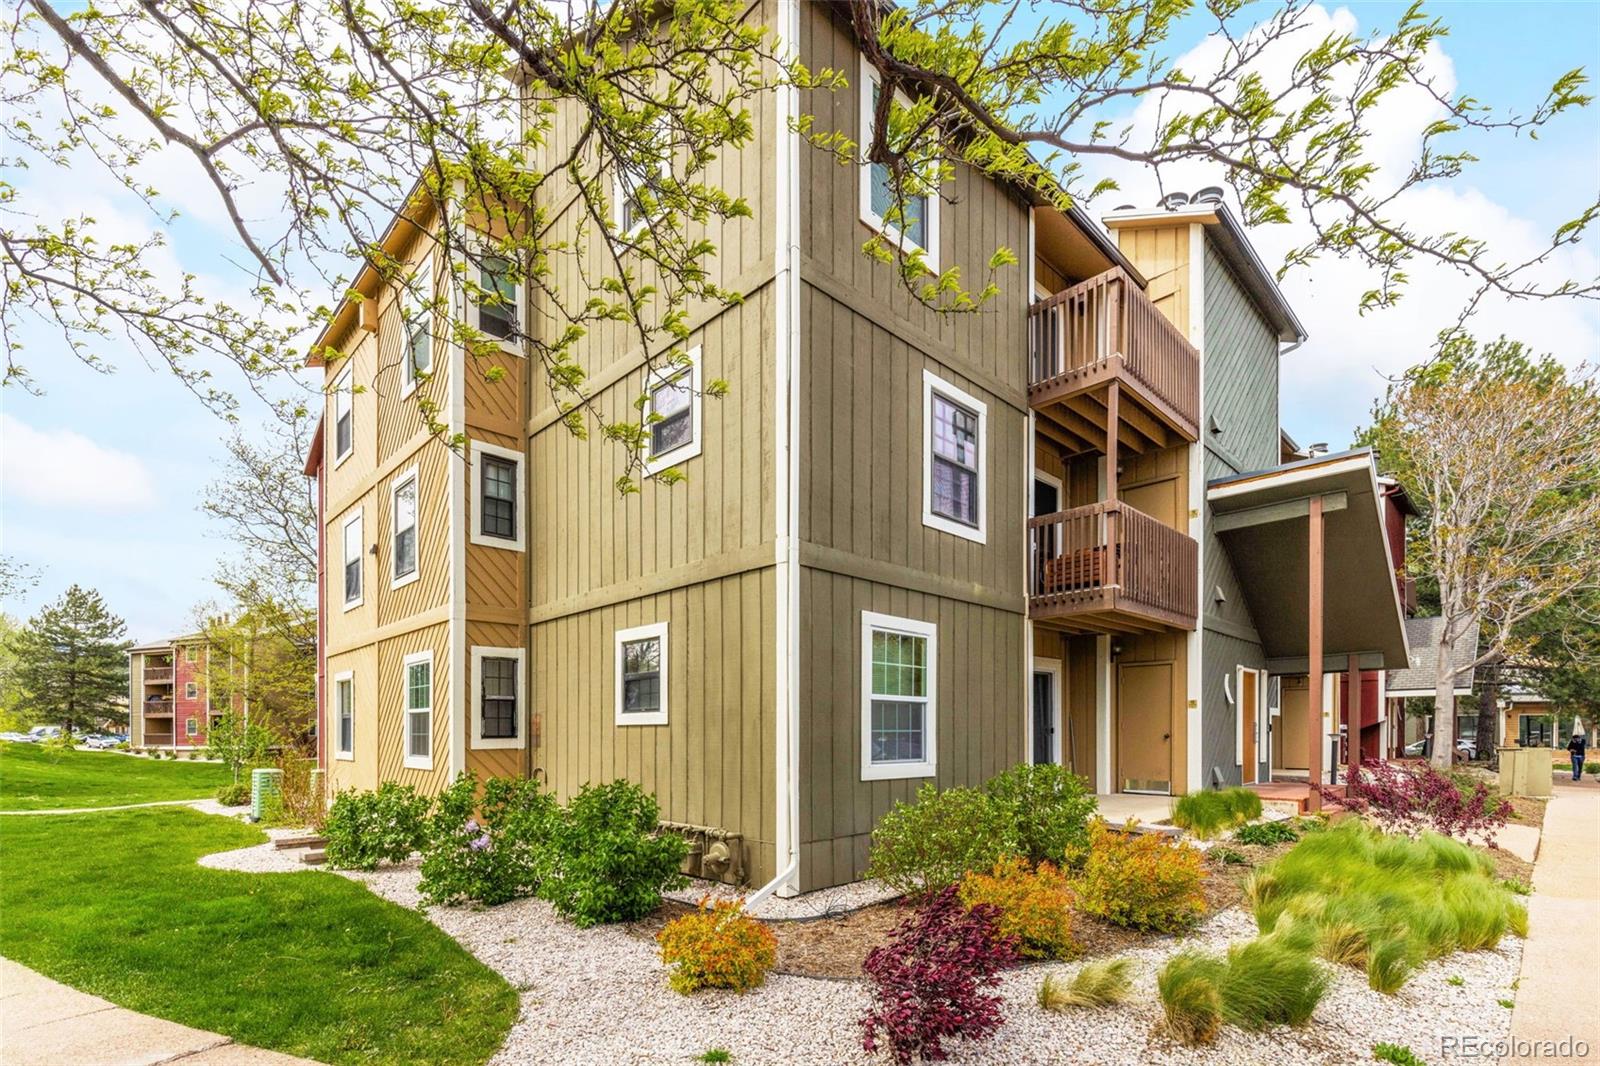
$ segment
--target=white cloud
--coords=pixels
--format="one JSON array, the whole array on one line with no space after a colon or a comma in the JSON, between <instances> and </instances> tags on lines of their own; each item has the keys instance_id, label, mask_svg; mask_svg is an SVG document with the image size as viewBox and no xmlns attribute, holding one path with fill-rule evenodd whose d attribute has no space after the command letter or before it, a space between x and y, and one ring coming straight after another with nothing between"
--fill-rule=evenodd
<instances>
[{"instance_id":1,"label":"white cloud","mask_svg":"<svg viewBox=\"0 0 1600 1066\"><path fill-rule=\"evenodd\" d=\"M10 415L0 413L0 491L9 506L21 502L45 508L105 511L148 508L156 504L156 481L145 463L136 455L103 446L85 436L69 430L42 431Z\"/></svg>"}]
</instances>

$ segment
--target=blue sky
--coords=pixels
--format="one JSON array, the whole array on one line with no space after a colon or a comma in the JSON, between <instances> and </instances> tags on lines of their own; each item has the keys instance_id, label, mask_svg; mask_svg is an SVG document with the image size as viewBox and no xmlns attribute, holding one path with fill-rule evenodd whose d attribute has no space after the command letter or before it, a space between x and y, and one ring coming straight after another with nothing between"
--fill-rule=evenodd
<instances>
[{"instance_id":1,"label":"blue sky","mask_svg":"<svg viewBox=\"0 0 1600 1066\"><path fill-rule=\"evenodd\" d=\"M209 579L227 546L199 511L204 486L216 476L228 427L206 411L167 371L149 368L122 347L107 348L117 373L100 375L77 363L48 330L28 329L28 363L43 396L8 388L0 397L4 480L0 484L0 550L41 572L39 586L4 609L25 616L75 582L99 588L141 641L185 629L195 605L215 595ZM1297 439L1343 446L1383 387L1384 378L1426 355L1426 342L1454 309L1452 280L1423 272L1400 310L1358 320L1354 300L1364 279L1352 270L1331 266L1291 276L1284 289L1312 331L1312 340L1284 360L1282 420ZM1421 208L1513 240L1546 234L1600 189L1600 107L1566 117L1536 140L1500 138L1480 149L1486 161ZM1430 8L1452 27L1442 49L1462 88L1497 105L1529 109L1559 72L1579 65L1600 72L1600 3L1506 3L1437 3ZM1591 308L1528 305L1486 312L1481 328L1490 334L1505 330L1572 361L1600 358L1600 315ZM237 249L230 234L202 209L172 230L171 247L182 267L204 275L225 276ZM150 225L149 216L101 183L93 183L95 214L113 212L132 225ZM1398 16L1404 4L1362 3L1328 10L1349 13L1363 29ZM63 177L36 171L22 177L23 196L55 198ZM1263 233L1256 237L1270 261L1293 234ZM182 190L195 176L173 167L162 186ZM246 426L265 418L265 407L245 399ZM1096 215L1129 197L1114 193L1090 211ZM1199 22L1173 54L1199 41ZM1141 178L1119 174L1131 193ZM75 194L89 177L70 178Z\"/></svg>"}]
</instances>

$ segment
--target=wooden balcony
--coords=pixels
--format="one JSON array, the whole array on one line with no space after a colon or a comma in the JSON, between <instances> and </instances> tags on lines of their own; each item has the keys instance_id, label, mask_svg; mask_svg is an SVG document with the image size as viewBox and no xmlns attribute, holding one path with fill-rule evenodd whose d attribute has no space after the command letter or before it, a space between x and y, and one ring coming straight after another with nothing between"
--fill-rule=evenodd
<instances>
[{"instance_id":1,"label":"wooden balcony","mask_svg":"<svg viewBox=\"0 0 1600 1066\"><path fill-rule=\"evenodd\" d=\"M173 679L173 668L169 666L162 668L145 668L142 672L142 680L147 684L171 683Z\"/></svg>"},{"instance_id":2,"label":"wooden balcony","mask_svg":"<svg viewBox=\"0 0 1600 1066\"><path fill-rule=\"evenodd\" d=\"M1029 617L1070 632L1129 633L1195 628L1198 608L1198 546L1192 538L1121 502L1104 501L1087 506L1029 519L1030 566Z\"/></svg>"},{"instance_id":3,"label":"wooden balcony","mask_svg":"<svg viewBox=\"0 0 1600 1066\"><path fill-rule=\"evenodd\" d=\"M1123 270L1115 268L1034 304L1030 311L1030 406L1056 423L1041 429L1073 452L1106 452L1109 415L1107 396L1111 383L1118 381L1121 400L1115 429L1120 442L1137 453L1197 440L1199 420L1199 354Z\"/></svg>"},{"instance_id":4,"label":"wooden balcony","mask_svg":"<svg viewBox=\"0 0 1600 1066\"><path fill-rule=\"evenodd\" d=\"M141 704L142 712L146 718L165 717L172 717L174 710L172 700L146 700Z\"/></svg>"}]
</instances>

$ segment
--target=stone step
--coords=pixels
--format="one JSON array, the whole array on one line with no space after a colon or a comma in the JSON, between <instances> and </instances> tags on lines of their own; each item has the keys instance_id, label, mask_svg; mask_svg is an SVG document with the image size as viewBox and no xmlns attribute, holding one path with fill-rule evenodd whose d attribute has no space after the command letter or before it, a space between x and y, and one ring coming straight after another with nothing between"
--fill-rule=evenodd
<instances>
[{"instance_id":1,"label":"stone step","mask_svg":"<svg viewBox=\"0 0 1600 1066\"><path fill-rule=\"evenodd\" d=\"M301 856L302 863L309 865L323 865L326 861L325 851L319 848L308 851Z\"/></svg>"},{"instance_id":2,"label":"stone step","mask_svg":"<svg viewBox=\"0 0 1600 1066\"><path fill-rule=\"evenodd\" d=\"M289 836L279 838L273 841L275 849L286 849L302 847L323 847L326 843L326 839L323 835L313 834L311 835Z\"/></svg>"}]
</instances>

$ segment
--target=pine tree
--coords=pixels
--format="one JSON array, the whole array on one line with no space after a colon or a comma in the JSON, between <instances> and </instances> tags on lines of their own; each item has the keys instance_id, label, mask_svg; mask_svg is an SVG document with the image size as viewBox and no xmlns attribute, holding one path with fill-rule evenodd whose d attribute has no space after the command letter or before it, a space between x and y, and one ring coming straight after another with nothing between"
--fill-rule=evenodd
<instances>
[{"instance_id":1,"label":"pine tree","mask_svg":"<svg viewBox=\"0 0 1600 1066\"><path fill-rule=\"evenodd\" d=\"M39 610L15 641L17 679L26 695L30 719L59 725L69 733L107 721L126 722L128 713L114 701L128 692L126 623L109 611L98 592L73 585L56 602Z\"/></svg>"}]
</instances>

